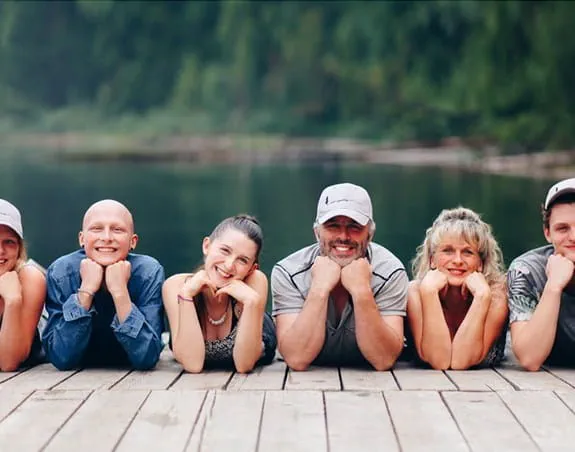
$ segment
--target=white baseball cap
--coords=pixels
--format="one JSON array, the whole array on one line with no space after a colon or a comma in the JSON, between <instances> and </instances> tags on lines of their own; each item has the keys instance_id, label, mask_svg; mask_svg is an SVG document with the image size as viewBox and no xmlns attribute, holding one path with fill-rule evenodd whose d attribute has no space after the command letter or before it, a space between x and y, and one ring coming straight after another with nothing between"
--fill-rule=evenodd
<instances>
[{"instance_id":1,"label":"white baseball cap","mask_svg":"<svg viewBox=\"0 0 575 452\"><path fill-rule=\"evenodd\" d=\"M339 216L347 216L363 226L373 219L372 205L370 197L367 191L360 186L349 183L342 183L326 187L322 192L319 199L317 208L316 223L321 224L334 217Z\"/></svg>"},{"instance_id":2,"label":"white baseball cap","mask_svg":"<svg viewBox=\"0 0 575 452\"><path fill-rule=\"evenodd\" d=\"M23 230L21 220L21 216L19 210L12 204L6 200L0 199L0 225L5 225L11 228L23 240Z\"/></svg>"},{"instance_id":3,"label":"white baseball cap","mask_svg":"<svg viewBox=\"0 0 575 452\"><path fill-rule=\"evenodd\" d=\"M561 181L552 186L549 190L546 197L544 205L544 209L547 210L550 204L560 196L567 193L575 193L575 178L569 178Z\"/></svg>"}]
</instances>

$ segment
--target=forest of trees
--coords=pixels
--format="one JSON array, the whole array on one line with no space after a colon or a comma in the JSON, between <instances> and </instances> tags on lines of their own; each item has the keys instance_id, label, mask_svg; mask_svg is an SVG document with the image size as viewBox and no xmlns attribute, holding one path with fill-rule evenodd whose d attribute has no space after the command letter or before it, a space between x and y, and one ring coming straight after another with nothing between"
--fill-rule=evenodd
<instances>
[{"instance_id":1,"label":"forest of trees","mask_svg":"<svg viewBox=\"0 0 575 452\"><path fill-rule=\"evenodd\" d=\"M147 117L181 118L215 132L279 133L302 136L342 136L397 140L434 140L450 135L516 145L529 149L554 149L575 144L575 1L478 1L472 0L304 2L288 1L231 1L149 2L98 0L24 2L0 0L0 121L12 128L38 126L46 115L61 111L66 121L50 123L53 130L78 127L88 129L99 120ZM188 130L174 118L170 130L176 134Z\"/></svg>"}]
</instances>

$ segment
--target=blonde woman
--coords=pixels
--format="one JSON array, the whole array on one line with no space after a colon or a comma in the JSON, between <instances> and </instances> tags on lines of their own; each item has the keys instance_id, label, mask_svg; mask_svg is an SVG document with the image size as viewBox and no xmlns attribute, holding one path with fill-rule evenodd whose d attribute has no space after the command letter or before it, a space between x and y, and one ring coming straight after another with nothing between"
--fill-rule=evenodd
<instances>
[{"instance_id":1,"label":"blonde woman","mask_svg":"<svg viewBox=\"0 0 575 452\"><path fill-rule=\"evenodd\" d=\"M470 209L460 207L449 210L443 210L427 231L423 244L419 247L413 263L413 272L415 280L411 282L408 291L407 316L415 350L419 358L435 369L465 369L478 365L493 365L502 361L505 344L505 326L508 313L501 252L489 225L482 221L479 215Z\"/></svg>"},{"instance_id":2,"label":"blonde woman","mask_svg":"<svg viewBox=\"0 0 575 452\"><path fill-rule=\"evenodd\" d=\"M37 328L43 307L46 293L46 283L44 274L33 265L26 265L27 257L26 249L23 240L23 232L20 213L16 207L7 201L0 199L0 371L14 371L28 358L38 357L41 352L40 336Z\"/></svg>"}]
</instances>

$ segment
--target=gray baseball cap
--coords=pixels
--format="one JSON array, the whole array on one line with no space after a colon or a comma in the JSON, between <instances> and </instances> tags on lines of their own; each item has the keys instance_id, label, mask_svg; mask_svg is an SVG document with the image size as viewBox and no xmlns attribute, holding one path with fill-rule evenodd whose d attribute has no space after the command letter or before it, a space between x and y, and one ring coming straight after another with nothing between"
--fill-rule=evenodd
<instances>
[{"instance_id":1,"label":"gray baseball cap","mask_svg":"<svg viewBox=\"0 0 575 452\"><path fill-rule=\"evenodd\" d=\"M544 209L547 210L550 204L560 196L567 193L575 193L575 178L569 178L561 181L552 186L549 190L546 197L544 205Z\"/></svg>"},{"instance_id":2,"label":"gray baseball cap","mask_svg":"<svg viewBox=\"0 0 575 452\"><path fill-rule=\"evenodd\" d=\"M23 230L21 220L21 216L19 210L12 204L6 200L0 199L0 225L5 225L11 228L23 240Z\"/></svg>"},{"instance_id":3,"label":"gray baseball cap","mask_svg":"<svg viewBox=\"0 0 575 452\"><path fill-rule=\"evenodd\" d=\"M363 226L373 219L372 205L370 197L367 191L360 186L349 183L342 183L326 187L322 192L319 199L317 208L316 223L321 224L334 217L339 216L347 216Z\"/></svg>"}]
</instances>

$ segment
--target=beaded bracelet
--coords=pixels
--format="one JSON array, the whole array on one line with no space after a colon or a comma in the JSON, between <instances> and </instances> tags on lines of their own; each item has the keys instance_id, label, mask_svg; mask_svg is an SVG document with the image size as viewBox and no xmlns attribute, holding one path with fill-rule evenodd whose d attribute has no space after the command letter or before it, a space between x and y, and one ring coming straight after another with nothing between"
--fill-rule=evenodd
<instances>
[{"instance_id":1,"label":"beaded bracelet","mask_svg":"<svg viewBox=\"0 0 575 452\"><path fill-rule=\"evenodd\" d=\"M182 301L194 303L195 301L193 297L192 298L188 298L181 296L183 295L178 294L177 298L179 304Z\"/></svg>"},{"instance_id":2,"label":"beaded bracelet","mask_svg":"<svg viewBox=\"0 0 575 452\"><path fill-rule=\"evenodd\" d=\"M78 289L77 292L80 293L84 293L90 296L90 297L94 297L95 294L89 291L81 289Z\"/></svg>"}]
</instances>

